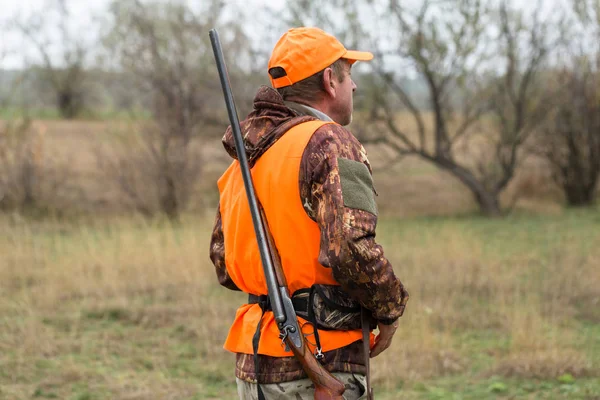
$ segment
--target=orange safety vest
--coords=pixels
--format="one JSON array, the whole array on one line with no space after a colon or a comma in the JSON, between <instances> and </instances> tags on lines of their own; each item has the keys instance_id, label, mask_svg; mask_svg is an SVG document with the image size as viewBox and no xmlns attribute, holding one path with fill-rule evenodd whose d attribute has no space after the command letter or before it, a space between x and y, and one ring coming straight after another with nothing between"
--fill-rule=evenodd
<instances>
[{"instance_id":1,"label":"orange safety vest","mask_svg":"<svg viewBox=\"0 0 600 400\"><path fill-rule=\"evenodd\" d=\"M251 171L257 196L265 211L271 233L280 255L290 294L299 289L309 288L314 284L338 285L330 269L319 264L318 259L320 247L320 228L306 213L301 202L299 183L300 163L308 141L319 127L330 122L318 121L309 121L291 128L267 151L258 160ZM261 260L239 164L236 159L218 181L220 196L220 208L224 238L225 262L228 273L238 288L247 293L263 296L267 291ZM224 346L226 350L237 353L253 354L252 338L261 319L262 312L259 304L246 304L239 307ZM293 356L292 351L286 352L279 335L279 331L272 312L268 310L262 320L261 337L257 353L276 357ZM343 347L363 338L361 330L347 331L318 331L323 352ZM312 325L298 316L299 323L307 337L310 349L314 352L314 336L309 336L313 331Z\"/></svg>"}]
</instances>

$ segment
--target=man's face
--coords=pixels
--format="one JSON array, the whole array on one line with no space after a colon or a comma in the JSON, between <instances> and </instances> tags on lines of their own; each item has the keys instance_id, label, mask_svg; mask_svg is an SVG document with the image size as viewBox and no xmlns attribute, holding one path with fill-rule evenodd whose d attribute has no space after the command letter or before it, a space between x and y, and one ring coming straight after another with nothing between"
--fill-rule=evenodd
<instances>
[{"instance_id":1,"label":"man's face","mask_svg":"<svg viewBox=\"0 0 600 400\"><path fill-rule=\"evenodd\" d=\"M337 77L333 79L339 80L336 89L336 97L333 106L335 116L334 120L344 126L350 124L352 120L353 106L353 93L357 87L353 81L351 75L351 66L349 63L345 63L343 69L341 77ZM339 82L342 77L343 81Z\"/></svg>"}]
</instances>

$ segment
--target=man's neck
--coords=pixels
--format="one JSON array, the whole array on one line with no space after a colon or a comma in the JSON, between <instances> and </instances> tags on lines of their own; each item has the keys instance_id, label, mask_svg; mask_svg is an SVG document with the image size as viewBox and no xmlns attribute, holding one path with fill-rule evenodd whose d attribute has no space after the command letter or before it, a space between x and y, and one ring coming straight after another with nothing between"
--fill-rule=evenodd
<instances>
[{"instance_id":1,"label":"man's neck","mask_svg":"<svg viewBox=\"0 0 600 400\"><path fill-rule=\"evenodd\" d=\"M331 117L330 117L324 112L316 107L312 105L303 104L296 101L284 101L285 105L289 108L303 115L309 115L324 121L333 121Z\"/></svg>"}]
</instances>

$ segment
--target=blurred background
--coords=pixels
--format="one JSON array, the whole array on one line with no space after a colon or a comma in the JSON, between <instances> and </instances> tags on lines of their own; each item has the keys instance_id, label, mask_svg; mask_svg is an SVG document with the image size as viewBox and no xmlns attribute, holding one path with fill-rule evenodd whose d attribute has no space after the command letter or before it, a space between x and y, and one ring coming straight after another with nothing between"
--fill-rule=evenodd
<instances>
[{"instance_id":1,"label":"blurred background","mask_svg":"<svg viewBox=\"0 0 600 400\"><path fill-rule=\"evenodd\" d=\"M41 0L1 1L0 25L0 399L173 399L236 398L233 357L221 348L234 313L245 297L218 286L207 251L218 199L216 181L231 161L220 143L228 121L207 32L214 27L219 30L240 119L248 113L259 85L269 85L266 67L274 43L290 26L317 26L335 35L349 48L374 52L375 59L352 68L357 87L352 131L366 147L372 165L380 215L377 238L412 296L393 347L373 362L378 399L600 398L600 219L597 202L600 167L600 0L355 0L243 1Z\"/></svg>"}]
</instances>

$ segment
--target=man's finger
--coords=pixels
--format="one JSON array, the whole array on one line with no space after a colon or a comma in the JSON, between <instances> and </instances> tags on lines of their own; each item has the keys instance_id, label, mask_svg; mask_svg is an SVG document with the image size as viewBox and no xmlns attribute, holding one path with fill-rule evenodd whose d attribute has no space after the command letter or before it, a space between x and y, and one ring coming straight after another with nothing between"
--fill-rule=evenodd
<instances>
[{"instance_id":1,"label":"man's finger","mask_svg":"<svg viewBox=\"0 0 600 400\"><path fill-rule=\"evenodd\" d=\"M381 334L375 338L375 344L370 353L370 357L373 358L380 354L390 346L391 342L391 338L387 338L383 339Z\"/></svg>"},{"instance_id":2,"label":"man's finger","mask_svg":"<svg viewBox=\"0 0 600 400\"><path fill-rule=\"evenodd\" d=\"M376 336L374 345L370 353L371 358L375 357L381 353L388 348L391 344L392 339L398 326L398 322L396 321L391 325L387 325L379 323L378 326L379 330L379 334Z\"/></svg>"}]
</instances>

